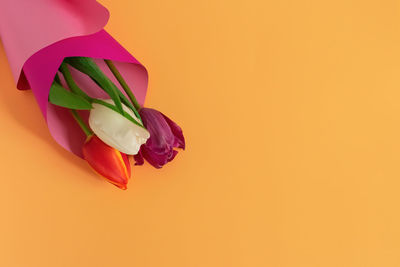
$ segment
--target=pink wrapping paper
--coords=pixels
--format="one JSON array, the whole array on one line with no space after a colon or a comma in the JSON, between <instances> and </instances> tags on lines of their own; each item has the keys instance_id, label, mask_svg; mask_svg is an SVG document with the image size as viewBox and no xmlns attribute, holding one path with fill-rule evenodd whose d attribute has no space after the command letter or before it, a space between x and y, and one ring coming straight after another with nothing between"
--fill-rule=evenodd
<instances>
[{"instance_id":1,"label":"pink wrapping paper","mask_svg":"<svg viewBox=\"0 0 400 267\"><path fill-rule=\"evenodd\" d=\"M65 57L80 56L98 58L97 62L113 81L117 83L100 58L113 60L137 98L140 104L143 104L146 94L148 77L146 69L127 51L103 29L109 18L109 11L94 0L0 0L0 36L18 89L31 89L47 123L49 130L53 137L61 146L81 157L81 149L86 137L66 109L58 107L48 103L48 95L50 87L60 65ZM79 85L93 97L101 97L105 99L106 95L89 78L75 70L71 70Z\"/></svg>"}]
</instances>

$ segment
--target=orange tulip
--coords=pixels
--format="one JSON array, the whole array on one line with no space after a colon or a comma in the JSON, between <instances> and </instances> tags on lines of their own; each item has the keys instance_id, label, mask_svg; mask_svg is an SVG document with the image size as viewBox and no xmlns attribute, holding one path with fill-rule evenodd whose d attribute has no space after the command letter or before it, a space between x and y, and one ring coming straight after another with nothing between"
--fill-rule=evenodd
<instances>
[{"instance_id":1,"label":"orange tulip","mask_svg":"<svg viewBox=\"0 0 400 267\"><path fill-rule=\"evenodd\" d=\"M93 134L88 137L83 147L83 152L84 158L95 171L111 183L123 190L127 189L127 184L131 174L131 170L128 156L114 148L106 144L97 137L97 136Z\"/></svg>"}]
</instances>

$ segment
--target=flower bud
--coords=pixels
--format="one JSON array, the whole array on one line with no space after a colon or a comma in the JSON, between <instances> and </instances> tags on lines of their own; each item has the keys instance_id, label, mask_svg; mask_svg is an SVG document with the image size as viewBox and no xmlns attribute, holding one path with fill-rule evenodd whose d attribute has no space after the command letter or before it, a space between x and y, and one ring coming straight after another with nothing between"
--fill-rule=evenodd
<instances>
[{"instance_id":1,"label":"flower bud","mask_svg":"<svg viewBox=\"0 0 400 267\"><path fill-rule=\"evenodd\" d=\"M134 155L138 153L141 145L145 143L150 136L150 133L145 129L135 124L117 112L103 105L97 103L93 103L93 108L90 112L89 119L89 124L94 133L105 143L114 148L128 155ZM140 123L132 111L127 106L123 105L123 109L133 118ZM114 104L111 99L103 100L110 104Z\"/></svg>"},{"instance_id":2,"label":"flower bud","mask_svg":"<svg viewBox=\"0 0 400 267\"><path fill-rule=\"evenodd\" d=\"M82 150L83 152L84 158L95 171L111 183L124 190L127 189L127 184L129 179L131 175L131 170L129 162L129 159L127 155L106 144L95 135L91 135L87 140L84 145Z\"/></svg>"},{"instance_id":3,"label":"flower bud","mask_svg":"<svg viewBox=\"0 0 400 267\"><path fill-rule=\"evenodd\" d=\"M177 124L159 111L149 108L142 108L139 112L143 121L144 125L150 133L150 137L147 141L141 148L139 153L134 157L137 165L142 165L144 161L143 158L147 160L152 165L157 168L160 168L167 163L173 160L178 151L173 148L185 149L185 141L182 130Z\"/></svg>"}]
</instances>

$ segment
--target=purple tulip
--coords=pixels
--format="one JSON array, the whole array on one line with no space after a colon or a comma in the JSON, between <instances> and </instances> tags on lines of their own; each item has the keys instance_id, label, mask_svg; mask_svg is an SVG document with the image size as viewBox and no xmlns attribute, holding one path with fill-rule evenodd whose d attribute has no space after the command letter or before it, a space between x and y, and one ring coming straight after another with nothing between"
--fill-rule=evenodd
<instances>
[{"instance_id":1,"label":"purple tulip","mask_svg":"<svg viewBox=\"0 0 400 267\"><path fill-rule=\"evenodd\" d=\"M159 111L149 108L141 108L139 112L144 125L150 133L150 137L145 144L142 145L138 154L134 156L137 165L142 165L144 162L143 158L156 168L160 168L167 163L173 160L178 152L173 148L180 148L185 149L185 140L181 128L173 121Z\"/></svg>"}]
</instances>

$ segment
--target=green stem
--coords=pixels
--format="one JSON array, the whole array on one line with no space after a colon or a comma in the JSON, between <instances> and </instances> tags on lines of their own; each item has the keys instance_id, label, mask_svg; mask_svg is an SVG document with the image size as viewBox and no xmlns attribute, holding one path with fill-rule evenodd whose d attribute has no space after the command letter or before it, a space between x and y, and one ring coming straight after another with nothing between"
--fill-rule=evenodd
<instances>
[{"instance_id":1,"label":"green stem","mask_svg":"<svg viewBox=\"0 0 400 267\"><path fill-rule=\"evenodd\" d=\"M94 133L91 130L85 123L80 116L76 110L70 110L71 113L75 120L79 125L86 135L88 137Z\"/></svg>"},{"instance_id":2,"label":"green stem","mask_svg":"<svg viewBox=\"0 0 400 267\"><path fill-rule=\"evenodd\" d=\"M104 59L105 62L111 71L122 87L130 99L136 110L140 110L141 107L131 90L123 78L121 74L116 67L112 61L107 59Z\"/></svg>"},{"instance_id":3,"label":"green stem","mask_svg":"<svg viewBox=\"0 0 400 267\"><path fill-rule=\"evenodd\" d=\"M100 99L92 99L93 103L101 104L102 105L108 108L117 112L118 112L115 106L104 101ZM143 125L136 121L131 115L124 111L124 113L122 115L129 120L140 127L146 129Z\"/></svg>"},{"instance_id":4,"label":"green stem","mask_svg":"<svg viewBox=\"0 0 400 267\"><path fill-rule=\"evenodd\" d=\"M119 89L112 82L101 70L94 61L93 59L85 57L69 57L64 59L64 61L79 71L84 73L94 80L110 97L114 102L117 108L119 113L123 114L123 110L121 101L118 93Z\"/></svg>"},{"instance_id":5,"label":"green stem","mask_svg":"<svg viewBox=\"0 0 400 267\"><path fill-rule=\"evenodd\" d=\"M118 113L120 113L117 108L113 105L106 102L100 99L98 99L92 98L85 93L75 82L66 64L62 63L60 70L62 73L66 81L68 86L72 92L77 94L83 97L89 101L91 103L97 103L107 107ZM135 124L136 124L141 127L144 128L142 124L139 123L128 114L127 112L123 111L122 115L129 120ZM57 77L59 79L57 74L56 78Z\"/></svg>"},{"instance_id":6,"label":"green stem","mask_svg":"<svg viewBox=\"0 0 400 267\"><path fill-rule=\"evenodd\" d=\"M101 88L109 95L114 102L117 109L116 111L121 114L124 114L122 107L122 103L129 107L135 114L136 117L142 122L140 115L137 110L134 106L129 100L118 88L101 70L94 61L93 59L84 57L70 57L64 59L64 62L70 65L76 69L87 75Z\"/></svg>"},{"instance_id":7,"label":"green stem","mask_svg":"<svg viewBox=\"0 0 400 267\"><path fill-rule=\"evenodd\" d=\"M75 82L68 68L67 64L63 62L60 67L60 70L64 77L67 84L71 91L81 96L90 102L91 102L91 97L88 96Z\"/></svg>"}]
</instances>

